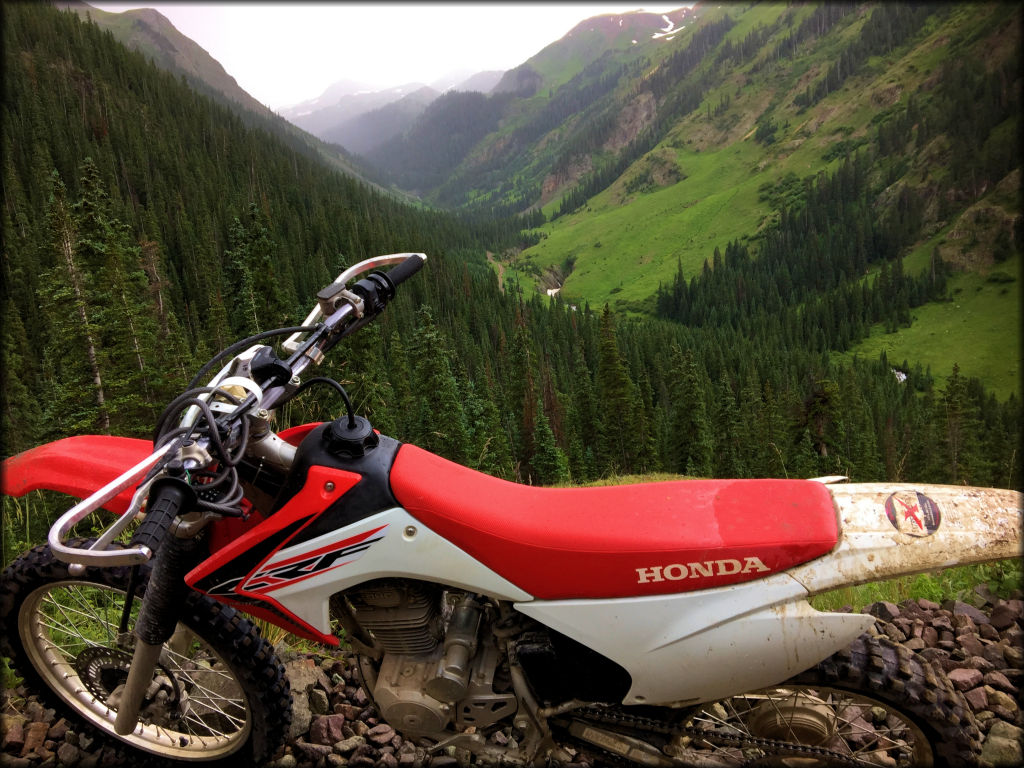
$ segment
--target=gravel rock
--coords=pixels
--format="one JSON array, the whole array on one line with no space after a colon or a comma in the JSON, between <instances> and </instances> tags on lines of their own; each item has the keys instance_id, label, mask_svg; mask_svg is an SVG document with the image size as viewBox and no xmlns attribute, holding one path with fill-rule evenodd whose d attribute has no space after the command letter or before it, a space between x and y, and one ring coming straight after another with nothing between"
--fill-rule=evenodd
<instances>
[{"instance_id":1,"label":"gravel rock","mask_svg":"<svg viewBox=\"0 0 1024 768\"><path fill-rule=\"evenodd\" d=\"M981 591L971 599L988 600L981 610L967 601L948 601L941 606L925 599L894 604L880 601L863 610L877 619L871 632L893 638L925 660L940 665L973 709L983 734L982 768L1004 768L1021 765L1022 714L1017 698L1024 683L1024 613L1022 600L998 600ZM384 721L355 680L349 661L343 657L298 657L285 662L293 690L293 727L288 745L267 764L270 768L423 768L470 765L483 767L494 764L493 759L470 760L465 749L430 756L425 749L430 743L422 739L406 740ZM108 746L72 721L66 721L23 690L5 691L0 744L0 768L121 768L135 763L128 751ZM854 738L868 744L879 720L876 712L860 707L845 718ZM507 730L490 734L489 742L496 746L516 744ZM580 752L571 766L601 766L600 759ZM885 755L871 755L877 765L886 765Z\"/></svg>"},{"instance_id":2,"label":"gravel rock","mask_svg":"<svg viewBox=\"0 0 1024 768\"><path fill-rule=\"evenodd\" d=\"M1024 763L1024 754L1022 754L1022 741L1024 734L1021 729L1003 721L999 720L994 723L987 733L982 752L982 765L988 768L1016 768Z\"/></svg>"},{"instance_id":3,"label":"gravel rock","mask_svg":"<svg viewBox=\"0 0 1024 768\"><path fill-rule=\"evenodd\" d=\"M330 746L344 739L343 727L345 723L345 716L338 714L333 714L314 718L309 731L309 741L314 744Z\"/></svg>"},{"instance_id":4,"label":"gravel rock","mask_svg":"<svg viewBox=\"0 0 1024 768\"><path fill-rule=\"evenodd\" d=\"M872 615L884 621L890 622L901 615L899 607L891 602L883 601L879 601L868 607L868 612Z\"/></svg>"},{"instance_id":5,"label":"gravel rock","mask_svg":"<svg viewBox=\"0 0 1024 768\"><path fill-rule=\"evenodd\" d=\"M343 755L348 755L360 747L366 744L365 737L356 735L333 744L333 748L336 753Z\"/></svg>"},{"instance_id":6,"label":"gravel rock","mask_svg":"<svg viewBox=\"0 0 1024 768\"><path fill-rule=\"evenodd\" d=\"M367 740L379 746L382 746L390 743L396 734L394 730L390 725L384 724L380 724L370 729L366 735Z\"/></svg>"},{"instance_id":7,"label":"gravel rock","mask_svg":"<svg viewBox=\"0 0 1024 768\"><path fill-rule=\"evenodd\" d=\"M948 672L948 676L950 680L956 688L962 691L966 691L981 685L983 681L983 675L980 670L969 668L957 668Z\"/></svg>"}]
</instances>

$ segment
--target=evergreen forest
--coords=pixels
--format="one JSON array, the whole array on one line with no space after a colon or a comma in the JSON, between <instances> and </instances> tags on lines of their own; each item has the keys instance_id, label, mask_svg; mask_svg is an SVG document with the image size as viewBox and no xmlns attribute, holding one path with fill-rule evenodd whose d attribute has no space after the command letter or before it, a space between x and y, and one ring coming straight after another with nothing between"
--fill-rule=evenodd
<instances>
[{"instance_id":1,"label":"evergreen forest","mask_svg":"<svg viewBox=\"0 0 1024 768\"><path fill-rule=\"evenodd\" d=\"M454 212L415 206L325 165L128 49L95 25L44 4L3 5L3 454L8 456L45 441L83 432L150 437L158 414L213 354L244 335L302 322L319 290L346 266L374 255L415 250L429 254L426 268L404 286L384 317L335 350L319 371L344 383L358 409L381 431L496 476L533 484L583 482L616 475L666 473L705 477L810 477L840 474L858 481L903 480L1020 488L1021 407L1017 396L998 399L976 378L923 368L912 360L837 358L875 322L901 323L910 308L945 296L948 267L938 255L920 276L903 269L902 255L922 226L913 193L897 198L886 217L874 216L866 180L878 156L850 151L830 172L764 193L780 195L777 222L760 237L756 253L740 239L708 254L703 270L689 276L683 269L656 294L654 313L641 314L547 297L529 286L496 279L486 255L536 244L539 213L475 208ZM986 137L1018 104L992 94L992 112L982 114L965 145L981 157L951 170L988 185L1020 162L1016 149L999 154ZM293 423L333 417L342 407L333 394L304 397L280 417ZM413 169L433 183L442 178L450 157L434 156ZM464 106L487 118L488 102L466 97ZM709 48L720 44L724 25L707 32ZM874 280L853 279L870 267L878 271ZM892 112L880 132L906 116ZM564 210L586 202L582 191Z\"/></svg>"}]
</instances>

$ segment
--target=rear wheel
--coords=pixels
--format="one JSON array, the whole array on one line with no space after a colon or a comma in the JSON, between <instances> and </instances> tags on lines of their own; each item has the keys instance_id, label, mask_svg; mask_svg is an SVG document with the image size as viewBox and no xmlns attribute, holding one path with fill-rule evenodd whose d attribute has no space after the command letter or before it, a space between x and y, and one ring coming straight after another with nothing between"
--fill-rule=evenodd
<instances>
[{"instance_id":1,"label":"rear wheel","mask_svg":"<svg viewBox=\"0 0 1024 768\"><path fill-rule=\"evenodd\" d=\"M0 588L0 646L30 687L50 698L103 735L118 740L154 758L179 761L239 763L266 759L284 738L290 718L290 694L282 665L251 623L237 612L196 593L189 594L174 636L165 645L134 732L124 737L113 733L118 700L132 657L132 635L117 632L124 608L129 568L87 568L83 574L71 576L67 565L55 559L48 547L40 547L23 555L4 571ZM141 601L137 598L129 608L132 627ZM138 596L146 589L143 577Z\"/></svg>"},{"instance_id":2,"label":"rear wheel","mask_svg":"<svg viewBox=\"0 0 1024 768\"><path fill-rule=\"evenodd\" d=\"M858 764L902 768L912 766L975 766L980 752L980 736L973 714L942 672L919 660L912 652L885 639L863 635L848 648L784 684L701 706L684 721L687 735L668 749L684 760L707 760L708 764L725 766L752 765L802 766Z\"/></svg>"}]
</instances>

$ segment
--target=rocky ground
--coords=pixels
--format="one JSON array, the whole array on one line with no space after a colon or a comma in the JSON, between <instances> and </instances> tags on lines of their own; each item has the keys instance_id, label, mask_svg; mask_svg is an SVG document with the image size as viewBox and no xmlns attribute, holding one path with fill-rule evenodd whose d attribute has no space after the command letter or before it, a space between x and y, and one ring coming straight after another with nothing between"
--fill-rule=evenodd
<instances>
[{"instance_id":1,"label":"rocky ground","mask_svg":"<svg viewBox=\"0 0 1024 768\"><path fill-rule=\"evenodd\" d=\"M911 649L921 657L942 667L973 709L983 734L982 767L1007 768L1024 764L1021 746L1024 722L1018 702L1024 671L1024 604L1017 593L1009 600L994 598L983 587L976 590L974 604L953 600L940 605L923 599L895 604L880 601L864 609L876 617L875 631ZM428 757L424 745L404 739L379 718L363 691L356 685L347 658L301 657L286 662L293 689L294 711L291 739L268 768L374 768L464 766L470 763L470 754L462 749ZM4 691L0 753L0 768L49 768L53 766L100 768L135 765L134 759L115 746L105 745L76 728L21 689ZM577 765L600 765L600 760L579 755Z\"/></svg>"}]
</instances>

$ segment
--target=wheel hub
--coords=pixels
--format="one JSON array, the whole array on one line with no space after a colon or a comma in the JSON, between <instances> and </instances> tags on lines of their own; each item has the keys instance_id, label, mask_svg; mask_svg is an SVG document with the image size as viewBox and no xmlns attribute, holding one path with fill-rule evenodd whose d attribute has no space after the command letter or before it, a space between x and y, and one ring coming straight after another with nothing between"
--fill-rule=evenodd
<instances>
[{"instance_id":1,"label":"wheel hub","mask_svg":"<svg viewBox=\"0 0 1024 768\"><path fill-rule=\"evenodd\" d=\"M111 694L124 683L127 678L132 656L122 650L95 646L84 650L75 658L74 665L79 676L91 694L105 703Z\"/></svg>"},{"instance_id":2,"label":"wheel hub","mask_svg":"<svg viewBox=\"0 0 1024 768\"><path fill-rule=\"evenodd\" d=\"M132 661L132 655L124 650L95 646L84 650L74 659L74 666L81 680L94 697L116 710ZM140 716L149 721L166 725L168 721L179 714L180 691L174 676L162 665L158 665L153 681L147 690Z\"/></svg>"},{"instance_id":3,"label":"wheel hub","mask_svg":"<svg viewBox=\"0 0 1024 768\"><path fill-rule=\"evenodd\" d=\"M792 694L781 699L771 698L763 702L754 709L748 721L748 726L752 735L762 738L792 741L805 745L818 746L826 744L832 740L837 731L837 721L833 708L819 699L797 694Z\"/></svg>"}]
</instances>

